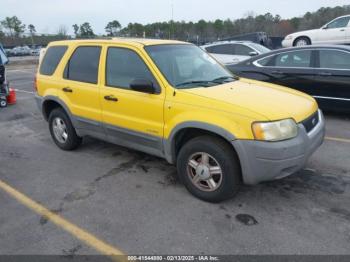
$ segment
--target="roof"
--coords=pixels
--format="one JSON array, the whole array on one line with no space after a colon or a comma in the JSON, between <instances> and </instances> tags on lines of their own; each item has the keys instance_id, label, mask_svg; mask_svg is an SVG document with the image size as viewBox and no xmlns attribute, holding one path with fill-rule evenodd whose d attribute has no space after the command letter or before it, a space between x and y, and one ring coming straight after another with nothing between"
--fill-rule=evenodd
<instances>
[{"instance_id":1,"label":"roof","mask_svg":"<svg viewBox=\"0 0 350 262\"><path fill-rule=\"evenodd\" d=\"M282 53L293 51L304 50L310 50L329 49L333 49L346 51L350 51L350 46L346 45L307 45L309 46L304 46L294 47L284 48L273 50L270 52L258 55L251 58L250 59L239 63L245 63L250 61L254 61L273 55L277 54Z\"/></svg>"},{"instance_id":2,"label":"roof","mask_svg":"<svg viewBox=\"0 0 350 262\"><path fill-rule=\"evenodd\" d=\"M52 45L61 45L65 44L65 45L74 43L78 44L79 43L102 43L106 44L110 43L121 44L129 44L137 46L145 46L156 45L177 44L191 44L189 43L180 41L172 40L153 39L137 38L125 38L119 37L121 38L117 38L95 39L78 39L70 40L56 41L49 43Z\"/></svg>"},{"instance_id":3,"label":"roof","mask_svg":"<svg viewBox=\"0 0 350 262\"><path fill-rule=\"evenodd\" d=\"M289 51L300 50L318 49L338 49L343 50L350 51L350 46L346 45L306 45L308 46L303 46L295 47L283 48L274 50L269 54L273 53L277 53Z\"/></svg>"},{"instance_id":4,"label":"roof","mask_svg":"<svg viewBox=\"0 0 350 262\"><path fill-rule=\"evenodd\" d=\"M201 47L206 47L219 45L226 44L250 44L254 43L252 41L240 40L228 40L224 41L218 41L206 44Z\"/></svg>"}]
</instances>

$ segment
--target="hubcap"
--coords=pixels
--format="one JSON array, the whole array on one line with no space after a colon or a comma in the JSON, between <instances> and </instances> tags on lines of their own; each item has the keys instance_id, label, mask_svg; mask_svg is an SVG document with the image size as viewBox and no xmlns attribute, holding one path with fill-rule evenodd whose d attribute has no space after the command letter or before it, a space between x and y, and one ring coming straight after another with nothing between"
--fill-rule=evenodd
<instances>
[{"instance_id":1,"label":"hubcap","mask_svg":"<svg viewBox=\"0 0 350 262\"><path fill-rule=\"evenodd\" d=\"M300 46L306 46L308 44L306 40L302 39L303 40L298 40L297 44L295 45Z\"/></svg>"},{"instance_id":2,"label":"hubcap","mask_svg":"<svg viewBox=\"0 0 350 262\"><path fill-rule=\"evenodd\" d=\"M68 134L65 122L61 119L61 118L57 117L53 120L52 124L53 132L55 137L57 141L63 144L67 141L68 137Z\"/></svg>"},{"instance_id":3,"label":"hubcap","mask_svg":"<svg viewBox=\"0 0 350 262\"><path fill-rule=\"evenodd\" d=\"M192 183L199 189L203 191L209 191L209 192L217 190L220 186L222 182L222 170L216 159L207 153L199 152L192 155L189 159L187 166L187 173Z\"/></svg>"}]
</instances>

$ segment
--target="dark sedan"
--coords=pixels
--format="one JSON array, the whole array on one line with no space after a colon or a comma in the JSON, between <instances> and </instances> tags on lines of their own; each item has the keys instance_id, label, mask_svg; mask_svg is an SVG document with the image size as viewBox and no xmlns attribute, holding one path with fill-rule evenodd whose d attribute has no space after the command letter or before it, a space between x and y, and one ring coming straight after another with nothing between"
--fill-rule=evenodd
<instances>
[{"instance_id":1,"label":"dark sedan","mask_svg":"<svg viewBox=\"0 0 350 262\"><path fill-rule=\"evenodd\" d=\"M265 54L254 57L246 61L233 65L227 67L235 74L242 77L278 84L302 91L311 95L317 100L321 108L330 111L337 111L350 112L350 46L332 45L334 46L307 46L276 50Z\"/></svg>"}]
</instances>

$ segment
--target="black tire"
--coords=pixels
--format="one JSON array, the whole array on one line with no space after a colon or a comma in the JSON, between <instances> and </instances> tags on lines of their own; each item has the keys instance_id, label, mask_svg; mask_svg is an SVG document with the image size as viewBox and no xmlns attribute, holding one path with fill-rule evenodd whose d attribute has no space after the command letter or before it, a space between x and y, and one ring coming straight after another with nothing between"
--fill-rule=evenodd
<instances>
[{"instance_id":1,"label":"black tire","mask_svg":"<svg viewBox=\"0 0 350 262\"><path fill-rule=\"evenodd\" d=\"M216 203L232 198L239 190L241 182L241 169L237 155L231 146L225 140L211 136L200 136L189 141L181 148L177 158L177 168L180 179L191 194L204 201ZM191 175L191 168L188 164L191 157L195 155L198 152L202 152L207 154L214 159L221 169L222 173L221 177L222 179L220 185L213 191L209 192L201 189L192 182ZM202 179L200 183L207 184ZM197 170L192 167L194 171Z\"/></svg>"},{"instance_id":2,"label":"black tire","mask_svg":"<svg viewBox=\"0 0 350 262\"><path fill-rule=\"evenodd\" d=\"M1 99L0 102L0 107L3 108L7 107L7 100L5 99Z\"/></svg>"},{"instance_id":3,"label":"black tire","mask_svg":"<svg viewBox=\"0 0 350 262\"><path fill-rule=\"evenodd\" d=\"M311 40L307 37L300 37L298 38L294 41L293 46L302 46L311 45ZM298 43L302 43L300 42L306 43L303 45L298 45Z\"/></svg>"},{"instance_id":4,"label":"black tire","mask_svg":"<svg viewBox=\"0 0 350 262\"><path fill-rule=\"evenodd\" d=\"M82 138L77 135L74 127L69 117L66 113L62 108L55 108L50 114L48 122L51 135L52 138L57 146L61 149L66 151L70 151L75 149L79 146L80 146L82 142ZM58 139L55 134L54 129L54 120L55 122L57 118L63 121L65 125L65 129L68 136L64 142L58 140Z\"/></svg>"}]
</instances>

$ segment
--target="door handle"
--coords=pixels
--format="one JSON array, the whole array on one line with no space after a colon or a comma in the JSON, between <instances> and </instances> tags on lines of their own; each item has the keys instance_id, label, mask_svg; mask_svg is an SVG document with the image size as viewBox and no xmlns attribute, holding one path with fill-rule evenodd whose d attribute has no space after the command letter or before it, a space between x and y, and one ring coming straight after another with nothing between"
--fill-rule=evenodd
<instances>
[{"instance_id":1,"label":"door handle","mask_svg":"<svg viewBox=\"0 0 350 262\"><path fill-rule=\"evenodd\" d=\"M72 93L74 91L72 89L68 87L65 87L61 90L64 92L68 93Z\"/></svg>"},{"instance_id":2,"label":"door handle","mask_svg":"<svg viewBox=\"0 0 350 262\"><path fill-rule=\"evenodd\" d=\"M108 101L117 102L118 100L118 98L117 98L112 95L107 95L109 96L104 96L104 99Z\"/></svg>"},{"instance_id":3,"label":"door handle","mask_svg":"<svg viewBox=\"0 0 350 262\"><path fill-rule=\"evenodd\" d=\"M344 29L339 30L342 32L346 30Z\"/></svg>"},{"instance_id":4,"label":"door handle","mask_svg":"<svg viewBox=\"0 0 350 262\"><path fill-rule=\"evenodd\" d=\"M328 72L321 72L317 74L320 76L332 76L332 73Z\"/></svg>"},{"instance_id":5,"label":"door handle","mask_svg":"<svg viewBox=\"0 0 350 262\"><path fill-rule=\"evenodd\" d=\"M271 73L273 74L281 75L285 74L281 71L275 70L277 71L272 71Z\"/></svg>"}]
</instances>

